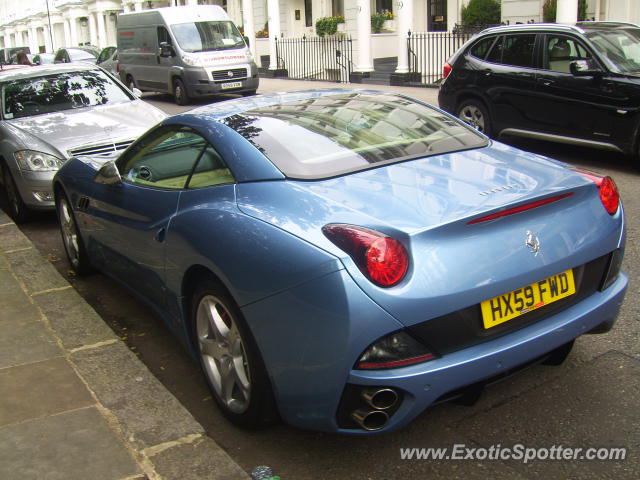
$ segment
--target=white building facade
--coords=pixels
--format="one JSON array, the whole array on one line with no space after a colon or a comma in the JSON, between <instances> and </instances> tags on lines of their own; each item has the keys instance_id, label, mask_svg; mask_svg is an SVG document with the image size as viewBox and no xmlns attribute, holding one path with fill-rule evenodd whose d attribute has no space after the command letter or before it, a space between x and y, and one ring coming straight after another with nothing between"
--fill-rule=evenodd
<instances>
[{"instance_id":1,"label":"white building facade","mask_svg":"<svg viewBox=\"0 0 640 480\"><path fill-rule=\"evenodd\" d=\"M344 33L354 39L354 72L367 72L373 70L373 58L398 57L397 73L408 72L406 38L408 32L451 32L460 21L461 8L470 0L143 0L0 0L0 47L29 46L31 52L52 52L61 47L89 44L101 47L116 45L117 13L167 6L209 4L222 6L238 26L242 26L256 58L269 55L272 70L278 67L274 38L314 36L316 22L320 17L344 16ZM588 0L587 16L591 19L640 23L640 0ZM510 23L541 22L543 0L502 0L502 21ZM391 12L394 19L385 23L385 29L380 33L372 33L370 17L373 12ZM558 2L571 2L577 4L577 0L558 0Z\"/></svg>"}]
</instances>

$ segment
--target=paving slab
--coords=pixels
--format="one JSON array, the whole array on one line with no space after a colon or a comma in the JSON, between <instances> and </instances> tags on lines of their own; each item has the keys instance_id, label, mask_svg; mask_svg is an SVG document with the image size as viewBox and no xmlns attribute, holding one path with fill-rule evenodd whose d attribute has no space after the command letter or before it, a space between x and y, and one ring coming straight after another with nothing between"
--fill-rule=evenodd
<instances>
[{"instance_id":1,"label":"paving slab","mask_svg":"<svg viewBox=\"0 0 640 480\"><path fill-rule=\"evenodd\" d=\"M25 286L29 294L40 292L52 289L68 287L68 283L55 269L46 259L41 256L37 249L33 248L32 249L23 251L18 251L5 255L10 267Z\"/></svg>"},{"instance_id":2,"label":"paving slab","mask_svg":"<svg viewBox=\"0 0 640 480\"><path fill-rule=\"evenodd\" d=\"M85 379L100 402L114 414L125 431L130 442L139 450L159 444L177 440L188 435L203 433L203 429L174 397L121 341L115 343L73 353L71 357L81 376Z\"/></svg>"},{"instance_id":3,"label":"paving slab","mask_svg":"<svg viewBox=\"0 0 640 480\"><path fill-rule=\"evenodd\" d=\"M0 385L2 385L2 394L0 398L0 427L6 425L60 413L93 405L95 401L68 361L62 357L29 364L0 369Z\"/></svg>"},{"instance_id":4,"label":"paving slab","mask_svg":"<svg viewBox=\"0 0 640 480\"><path fill-rule=\"evenodd\" d=\"M116 436L98 410L92 407L0 428L0 478L5 480L118 480L140 474L141 470L130 453Z\"/></svg>"},{"instance_id":5,"label":"paving slab","mask_svg":"<svg viewBox=\"0 0 640 480\"><path fill-rule=\"evenodd\" d=\"M72 349L87 345L91 345L116 338L113 332L102 319L84 300L72 287L62 290L56 290L33 296L34 301L46 316L50 325L56 332L66 349Z\"/></svg>"},{"instance_id":6,"label":"paving slab","mask_svg":"<svg viewBox=\"0 0 640 480\"><path fill-rule=\"evenodd\" d=\"M8 269L3 269L0 263L0 304L2 307L0 310L0 323L5 322L14 322L18 319L23 320L41 320L41 315L37 308L30 302L29 298L20 287L13 275Z\"/></svg>"},{"instance_id":7,"label":"paving slab","mask_svg":"<svg viewBox=\"0 0 640 480\"><path fill-rule=\"evenodd\" d=\"M571 376L571 383L562 377L544 384L493 409L470 417L456 424L457 430L485 448L495 445L509 446L520 444L533 448L558 446L558 445L584 448L617 447L627 447L627 459L623 461L590 461L584 460L554 461L510 462L519 472L534 478L566 478L635 479L640 478L640 468L636 456L640 448L640 432L637 422L629 421L631 412L635 412L635 419L640 409L640 386L637 381L640 371L640 361L618 352L610 352L587 364L566 373ZM521 421L523 412L527 413L525 422Z\"/></svg>"},{"instance_id":8,"label":"paving slab","mask_svg":"<svg viewBox=\"0 0 640 480\"><path fill-rule=\"evenodd\" d=\"M183 480L248 480L249 476L222 450L209 437L203 436L191 442L179 444L150 457L157 473L163 478L179 478Z\"/></svg>"},{"instance_id":9,"label":"paving slab","mask_svg":"<svg viewBox=\"0 0 640 480\"><path fill-rule=\"evenodd\" d=\"M31 243L15 224L5 224L0 218L0 251L4 252L8 252L20 249L29 248L33 247Z\"/></svg>"},{"instance_id":10,"label":"paving slab","mask_svg":"<svg viewBox=\"0 0 640 480\"><path fill-rule=\"evenodd\" d=\"M63 351L44 323L38 320L23 320L18 317L12 322L4 321L0 323L0 368L35 362L63 355Z\"/></svg>"}]
</instances>

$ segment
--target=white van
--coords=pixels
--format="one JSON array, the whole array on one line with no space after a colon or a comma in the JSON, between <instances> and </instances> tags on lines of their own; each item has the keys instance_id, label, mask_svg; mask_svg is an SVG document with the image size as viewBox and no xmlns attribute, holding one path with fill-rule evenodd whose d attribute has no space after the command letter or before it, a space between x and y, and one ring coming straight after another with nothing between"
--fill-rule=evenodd
<instances>
[{"instance_id":1,"label":"white van","mask_svg":"<svg viewBox=\"0 0 640 480\"><path fill-rule=\"evenodd\" d=\"M172 93L177 104L186 105L193 98L218 93L237 93L245 95L254 95L259 83L257 67L243 37L222 8L218 6L201 5L159 8L117 15L117 41L121 79L131 88L137 87L141 90Z\"/></svg>"}]
</instances>

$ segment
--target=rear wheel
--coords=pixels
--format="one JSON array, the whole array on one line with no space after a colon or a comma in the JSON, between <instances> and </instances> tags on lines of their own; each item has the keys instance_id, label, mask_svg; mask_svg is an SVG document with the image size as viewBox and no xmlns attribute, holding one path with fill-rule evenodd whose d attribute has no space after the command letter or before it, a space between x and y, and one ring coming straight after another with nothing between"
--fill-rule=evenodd
<instances>
[{"instance_id":1,"label":"rear wheel","mask_svg":"<svg viewBox=\"0 0 640 480\"><path fill-rule=\"evenodd\" d=\"M15 223L23 223L27 221L32 217L32 213L23 201L9 168L4 163L2 166L2 176L3 184L8 204L9 214Z\"/></svg>"},{"instance_id":2,"label":"rear wheel","mask_svg":"<svg viewBox=\"0 0 640 480\"><path fill-rule=\"evenodd\" d=\"M92 269L88 260L86 252L77 225L71 206L65 194L61 192L57 199L57 209L62 239L67 257L72 269L79 275L85 275L91 272Z\"/></svg>"},{"instance_id":3,"label":"rear wheel","mask_svg":"<svg viewBox=\"0 0 640 480\"><path fill-rule=\"evenodd\" d=\"M211 278L205 278L199 281L192 298L192 322L196 346L200 363L214 398L225 416L237 425L251 428L262 427L274 422L277 417L272 391L266 370L254 340L238 307L224 288Z\"/></svg>"},{"instance_id":4,"label":"rear wheel","mask_svg":"<svg viewBox=\"0 0 640 480\"><path fill-rule=\"evenodd\" d=\"M190 100L188 93L183 81L180 78L176 78L173 83L173 88L175 104L183 106L189 104Z\"/></svg>"},{"instance_id":5,"label":"rear wheel","mask_svg":"<svg viewBox=\"0 0 640 480\"><path fill-rule=\"evenodd\" d=\"M128 86L129 90L133 92L134 88L136 88L136 85L134 79L131 75L127 75L126 80L127 88Z\"/></svg>"},{"instance_id":6,"label":"rear wheel","mask_svg":"<svg viewBox=\"0 0 640 480\"><path fill-rule=\"evenodd\" d=\"M464 101L457 109L457 116L462 120L477 130L488 136L492 136L491 120L488 111L482 102L474 99Z\"/></svg>"}]
</instances>

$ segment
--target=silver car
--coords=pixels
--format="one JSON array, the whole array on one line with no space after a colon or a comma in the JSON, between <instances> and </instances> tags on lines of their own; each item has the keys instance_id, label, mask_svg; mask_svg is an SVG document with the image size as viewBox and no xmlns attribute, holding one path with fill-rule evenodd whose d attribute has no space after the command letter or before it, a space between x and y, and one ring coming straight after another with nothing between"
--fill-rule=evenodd
<instances>
[{"instance_id":1,"label":"silver car","mask_svg":"<svg viewBox=\"0 0 640 480\"><path fill-rule=\"evenodd\" d=\"M118 52L117 47L110 46L104 48L100 53L97 60L97 64L101 67L110 72L117 77L119 75L118 60Z\"/></svg>"},{"instance_id":2,"label":"silver car","mask_svg":"<svg viewBox=\"0 0 640 480\"><path fill-rule=\"evenodd\" d=\"M74 155L112 155L124 149L141 134L167 116L162 111L144 102L100 68L87 64L58 64L29 67L0 74L0 160L2 185L6 193L10 214L17 223L27 220L32 210L48 210L54 208L52 180L59 167Z\"/></svg>"}]
</instances>

